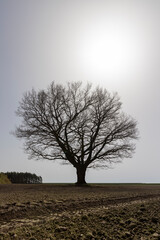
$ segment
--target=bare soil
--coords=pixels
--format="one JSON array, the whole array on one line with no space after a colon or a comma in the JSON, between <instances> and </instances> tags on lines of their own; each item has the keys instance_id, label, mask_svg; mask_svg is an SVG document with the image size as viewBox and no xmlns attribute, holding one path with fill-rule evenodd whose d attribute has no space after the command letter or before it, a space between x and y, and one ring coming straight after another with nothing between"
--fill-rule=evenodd
<instances>
[{"instance_id":1,"label":"bare soil","mask_svg":"<svg viewBox=\"0 0 160 240\"><path fill-rule=\"evenodd\" d=\"M111 240L124 239L143 240L156 239L160 240L160 185L134 184L96 184L85 187L80 187L68 184L43 184L29 185L11 184L9 185L0 185L0 240L4 239L8 240L12 239L31 240L62 240L66 239L71 240L85 240L89 239L94 240Z\"/></svg>"}]
</instances>

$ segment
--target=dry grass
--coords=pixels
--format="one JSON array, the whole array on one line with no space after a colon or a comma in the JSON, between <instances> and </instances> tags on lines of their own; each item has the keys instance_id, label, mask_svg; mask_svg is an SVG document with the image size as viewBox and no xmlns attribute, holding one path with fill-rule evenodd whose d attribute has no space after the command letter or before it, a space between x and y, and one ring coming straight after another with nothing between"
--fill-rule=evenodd
<instances>
[{"instance_id":1,"label":"dry grass","mask_svg":"<svg viewBox=\"0 0 160 240\"><path fill-rule=\"evenodd\" d=\"M4 173L0 173L0 184L11 184L10 180L8 178Z\"/></svg>"}]
</instances>

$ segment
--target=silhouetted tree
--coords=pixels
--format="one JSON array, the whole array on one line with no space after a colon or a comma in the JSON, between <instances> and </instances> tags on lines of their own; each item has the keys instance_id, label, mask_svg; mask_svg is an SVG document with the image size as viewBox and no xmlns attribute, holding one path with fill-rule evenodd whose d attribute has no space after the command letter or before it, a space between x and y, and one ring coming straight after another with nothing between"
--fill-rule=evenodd
<instances>
[{"instance_id":1,"label":"silhouetted tree","mask_svg":"<svg viewBox=\"0 0 160 240\"><path fill-rule=\"evenodd\" d=\"M99 168L97 167L108 167L113 163L118 163L124 158L131 157L135 147L133 140L137 138L137 132L136 121L132 118L124 114L121 110L121 103L117 94L111 94L105 89L97 87L98 88L92 90L91 85L87 84L84 88L81 82L77 82L69 83L66 87L56 84L53 82L46 91L37 91L33 90L24 94L24 95L17 111L18 116L22 117L23 121L21 125L16 129L15 133L16 137L25 139L25 149L27 153L29 153L30 158L54 160L60 159L64 161L64 163L70 163L76 168L77 174L77 184L85 184L85 177L86 169L89 167Z\"/></svg>"}]
</instances>

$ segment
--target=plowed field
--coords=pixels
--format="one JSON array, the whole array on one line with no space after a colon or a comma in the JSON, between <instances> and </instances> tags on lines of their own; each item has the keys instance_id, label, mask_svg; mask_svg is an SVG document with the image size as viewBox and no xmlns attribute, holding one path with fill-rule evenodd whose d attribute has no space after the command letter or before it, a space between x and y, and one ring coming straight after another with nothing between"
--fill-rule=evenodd
<instances>
[{"instance_id":1,"label":"plowed field","mask_svg":"<svg viewBox=\"0 0 160 240\"><path fill-rule=\"evenodd\" d=\"M41 240L62 240L66 239L71 240L87 239L96 240L106 240L128 239L139 240L160 239L160 185L134 184L112 184L100 185L96 184L85 187L79 187L67 184L55 184L25 185L11 184L9 185L0 185L0 239Z\"/></svg>"}]
</instances>

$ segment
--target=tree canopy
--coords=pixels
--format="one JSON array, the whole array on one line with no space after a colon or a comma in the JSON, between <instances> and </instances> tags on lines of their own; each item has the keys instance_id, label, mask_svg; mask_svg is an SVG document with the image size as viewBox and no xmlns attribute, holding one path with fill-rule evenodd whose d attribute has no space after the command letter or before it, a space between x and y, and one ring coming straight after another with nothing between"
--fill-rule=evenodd
<instances>
[{"instance_id":1,"label":"tree canopy","mask_svg":"<svg viewBox=\"0 0 160 240\"><path fill-rule=\"evenodd\" d=\"M70 163L77 169L77 183L81 184L85 182L85 172L88 167L98 168L99 167L110 167L111 164L120 162L124 158L130 158L135 149L134 141L138 136L137 123L132 117L125 114L121 108L121 103L117 93L111 94L105 89L98 87L93 90L91 84L84 85L80 82L72 82L65 86L52 82L48 89L39 91L33 90L25 93L20 103L20 104L16 114L22 118L22 124L16 128L15 135L19 138L25 139L25 151L29 154L30 158L54 160L62 160L66 164Z\"/></svg>"}]
</instances>

